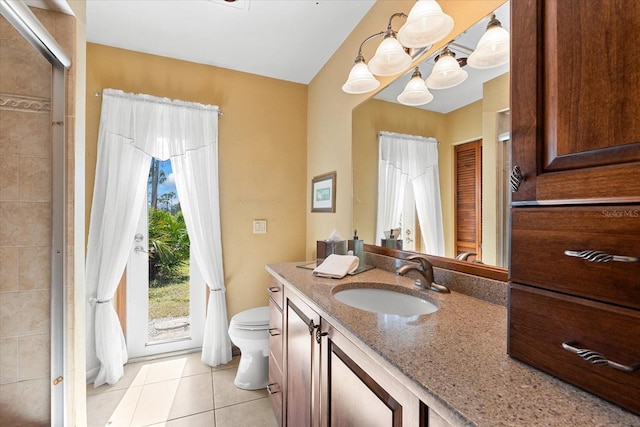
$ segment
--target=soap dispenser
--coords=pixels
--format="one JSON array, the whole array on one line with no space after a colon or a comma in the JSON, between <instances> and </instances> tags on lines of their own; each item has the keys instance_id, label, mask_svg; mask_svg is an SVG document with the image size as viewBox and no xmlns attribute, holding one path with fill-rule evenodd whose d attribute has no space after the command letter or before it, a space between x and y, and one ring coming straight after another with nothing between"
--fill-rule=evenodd
<instances>
[{"instance_id":1,"label":"soap dispenser","mask_svg":"<svg viewBox=\"0 0 640 427\"><path fill-rule=\"evenodd\" d=\"M389 239L386 239L386 247L396 249L397 247L397 237L393 235L394 231L392 228L390 231Z\"/></svg>"},{"instance_id":2,"label":"soap dispenser","mask_svg":"<svg viewBox=\"0 0 640 427\"><path fill-rule=\"evenodd\" d=\"M354 235L353 239L348 241L348 249L354 253L352 254L359 258L359 267L363 267L365 265L364 258L364 241L359 239L357 234L357 230L358 229L354 230Z\"/></svg>"}]
</instances>

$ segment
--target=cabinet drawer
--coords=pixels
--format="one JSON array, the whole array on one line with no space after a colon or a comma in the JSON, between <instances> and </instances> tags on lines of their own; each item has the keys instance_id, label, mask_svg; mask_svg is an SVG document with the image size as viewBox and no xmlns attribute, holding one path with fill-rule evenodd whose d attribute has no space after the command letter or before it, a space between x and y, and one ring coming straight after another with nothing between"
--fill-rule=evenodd
<instances>
[{"instance_id":1,"label":"cabinet drawer","mask_svg":"<svg viewBox=\"0 0 640 427\"><path fill-rule=\"evenodd\" d=\"M269 286L267 289L269 293L270 298L274 301L281 310L283 309L284 293L283 285L273 277L270 280Z\"/></svg>"},{"instance_id":2,"label":"cabinet drawer","mask_svg":"<svg viewBox=\"0 0 640 427\"><path fill-rule=\"evenodd\" d=\"M272 357L282 370L282 351L283 343L282 339L283 335L282 320L282 313L274 301L270 298L269 303L270 310L269 331L269 349Z\"/></svg>"},{"instance_id":3,"label":"cabinet drawer","mask_svg":"<svg viewBox=\"0 0 640 427\"><path fill-rule=\"evenodd\" d=\"M277 425L282 427L283 398L282 381L282 373L278 365L274 363L273 358L269 358L269 367L268 384L267 388L271 405L277 420Z\"/></svg>"},{"instance_id":4,"label":"cabinet drawer","mask_svg":"<svg viewBox=\"0 0 640 427\"><path fill-rule=\"evenodd\" d=\"M620 205L616 206L565 207L547 208L516 208L512 210L512 224L510 280L565 293L640 309L640 262L602 261L600 256L590 260L565 254L565 251L601 251L606 254L640 258L640 205Z\"/></svg>"},{"instance_id":5,"label":"cabinet drawer","mask_svg":"<svg viewBox=\"0 0 640 427\"><path fill-rule=\"evenodd\" d=\"M640 347L637 340L640 335L640 311L610 305L516 284L509 284L509 314L508 353L514 357L640 415ZM603 364L590 363L575 353L563 348L563 342L575 348L592 350L599 353L608 360L635 370L628 372Z\"/></svg>"}]
</instances>

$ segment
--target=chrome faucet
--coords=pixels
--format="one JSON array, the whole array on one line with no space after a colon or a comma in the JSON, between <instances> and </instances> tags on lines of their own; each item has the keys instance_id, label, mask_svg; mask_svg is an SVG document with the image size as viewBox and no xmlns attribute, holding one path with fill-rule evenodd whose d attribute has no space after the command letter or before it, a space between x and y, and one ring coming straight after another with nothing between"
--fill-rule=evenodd
<instances>
[{"instance_id":1,"label":"chrome faucet","mask_svg":"<svg viewBox=\"0 0 640 427\"><path fill-rule=\"evenodd\" d=\"M419 264L406 264L399 267L396 271L398 275L405 275L410 271L416 271L423 277L424 281L416 280L415 284L417 286L437 292L444 293L450 293L450 290L446 286L434 283L433 268L431 263L425 257L418 255L413 255L406 258L409 261L418 261Z\"/></svg>"},{"instance_id":2,"label":"chrome faucet","mask_svg":"<svg viewBox=\"0 0 640 427\"><path fill-rule=\"evenodd\" d=\"M477 254L472 252L465 252L458 254L455 259L458 260L468 261L469 256L470 257L477 256Z\"/></svg>"}]
</instances>

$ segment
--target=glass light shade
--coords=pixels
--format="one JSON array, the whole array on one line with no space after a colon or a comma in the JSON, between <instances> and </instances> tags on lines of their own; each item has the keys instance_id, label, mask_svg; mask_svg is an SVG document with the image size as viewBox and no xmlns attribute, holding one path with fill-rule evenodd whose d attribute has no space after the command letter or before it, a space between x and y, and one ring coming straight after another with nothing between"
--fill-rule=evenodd
<instances>
[{"instance_id":1,"label":"glass light shade","mask_svg":"<svg viewBox=\"0 0 640 427\"><path fill-rule=\"evenodd\" d=\"M442 39L451 32L454 24L453 19L448 15L443 12L436 0L418 0L412 8L408 15L406 22L400 29L398 33L398 39L403 46L411 48L421 48L432 44Z\"/></svg>"},{"instance_id":2,"label":"glass light shade","mask_svg":"<svg viewBox=\"0 0 640 427\"><path fill-rule=\"evenodd\" d=\"M480 69L491 68L506 64L509 60L510 37L508 32L498 24L488 28L481 38L476 48L471 54L467 60L467 64L474 68Z\"/></svg>"},{"instance_id":3,"label":"glass light shade","mask_svg":"<svg viewBox=\"0 0 640 427\"><path fill-rule=\"evenodd\" d=\"M347 82L342 86L342 90L346 93L351 94L361 94L370 92L376 89L380 86L380 82L372 75L364 61L359 61L354 65L349 74Z\"/></svg>"},{"instance_id":4,"label":"glass light shade","mask_svg":"<svg viewBox=\"0 0 640 427\"><path fill-rule=\"evenodd\" d=\"M380 76L389 76L397 74L403 71L410 66L412 60L409 54L407 54L402 46L395 37L389 37L385 38L380 44L377 49L375 55L369 62L368 66L370 71L374 74Z\"/></svg>"},{"instance_id":5,"label":"glass light shade","mask_svg":"<svg viewBox=\"0 0 640 427\"><path fill-rule=\"evenodd\" d=\"M413 76L407 84L401 94L397 98L398 102L405 105L412 106L417 106L426 104L433 100L433 95L428 90L424 81L419 74Z\"/></svg>"},{"instance_id":6,"label":"glass light shade","mask_svg":"<svg viewBox=\"0 0 640 427\"><path fill-rule=\"evenodd\" d=\"M460 66L455 57L447 53L441 54L434 67L430 76L426 80L427 87L431 89L446 89L457 85L465 81L468 76L467 72L461 69Z\"/></svg>"}]
</instances>

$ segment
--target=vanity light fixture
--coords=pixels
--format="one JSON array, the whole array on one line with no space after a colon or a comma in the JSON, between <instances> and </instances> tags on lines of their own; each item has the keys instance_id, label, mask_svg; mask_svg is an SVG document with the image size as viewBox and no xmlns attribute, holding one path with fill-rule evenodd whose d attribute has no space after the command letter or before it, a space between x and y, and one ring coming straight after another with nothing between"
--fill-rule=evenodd
<instances>
[{"instance_id":1,"label":"vanity light fixture","mask_svg":"<svg viewBox=\"0 0 640 427\"><path fill-rule=\"evenodd\" d=\"M380 32L366 38L361 44L358 51L358 55L356 56L355 63L350 72L348 79L342 87L342 89L345 93L352 94L362 94L370 92L376 89L380 86L380 82L375 78L369 69L362 54L362 47L367 41L373 38L384 34L384 32Z\"/></svg>"},{"instance_id":2,"label":"vanity light fixture","mask_svg":"<svg viewBox=\"0 0 640 427\"><path fill-rule=\"evenodd\" d=\"M416 66L410 80L405 87L403 91L397 98L398 102L405 105L412 106L417 106L424 105L433 100L433 95L429 92L425 82L423 79L418 67Z\"/></svg>"},{"instance_id":3,"label":"vanity light fixture","mask_svg":"<svg viewBox=\"0 0 640 427\"><path fill-rule=\"evenodd\" d=\"M370 61L368 65L370 71L374 74L380 76L389 76L397 74L405 70L411 64L412 59L405 49L396 38L396 33L392 28L392 21L394 17L406 17L405 13L399 12L392 15L389 19L387 30L383 34L383 40L378 47L374 56Z\"/></svg>"},{"instance_id":4,"label":"vanity light fixture","mask_svg":"<svg viewBox=\"0 0 640 427\"><path fill-rule=\"evenodd\" d=\"M455 58L455 54L449 50L447 45L435 59L436 63L430 75L426 80L427 87L431 89L445 89L453 87L463 82L467 79L468 75L466 71L461 69L459 62Z\"/></svg>"},{"instance_id":5,"label":"vanity light fixture","mask_svg":"<svg viewBox=\"0 0 640 427\"><path fill-rule=\"evenodd\" d=\"M488 24L485 32L480 39L476 48L469 57L467 62L472 68L482 69L491 68L506 64L509 60L509 50L510 38L509 34L502 26L500 22L493 13Z\"/></svg>"},{"instance_id":6,"label":"vanity light fixture","mask_svg":"<svg viewBox=\"0 0 640 427\"><path fill-rule=\"evenodd\" d=\"M426 48L445 37L453 27L453 18L443 13L436 0L418 0L408 15L401 12L395 13L390 17L386 31L375 34L366 38L361 44L352 69L346 82L342 87L343 91L350 94L361 94L370 92L378 88L381 84L373 76L390 76L398 74L404 71L410 66L413 59L409 53L409 48ZM365 42L372 38L383 35L383 40L378 47L374 56L367 65L362 54L362 48ZM404 17L409 19L401 29L404 42L400 43L396 37L398 34L392 28L392 20L396 17Z\"/></svg>"},{"instance_id":7,"label":"vanity light fixture","mask_svg":"<svg viewBox=\"0 0 640 427\"><path fill-rule=\"evenodd\" d=\"M436 0L418 0L410 11L405 23L398 32L398 39L403 46L410 48L420 48L431 45L445 37L452 30L454 23L452 17L444 13Z\"/></svg>"}]
</instances>

